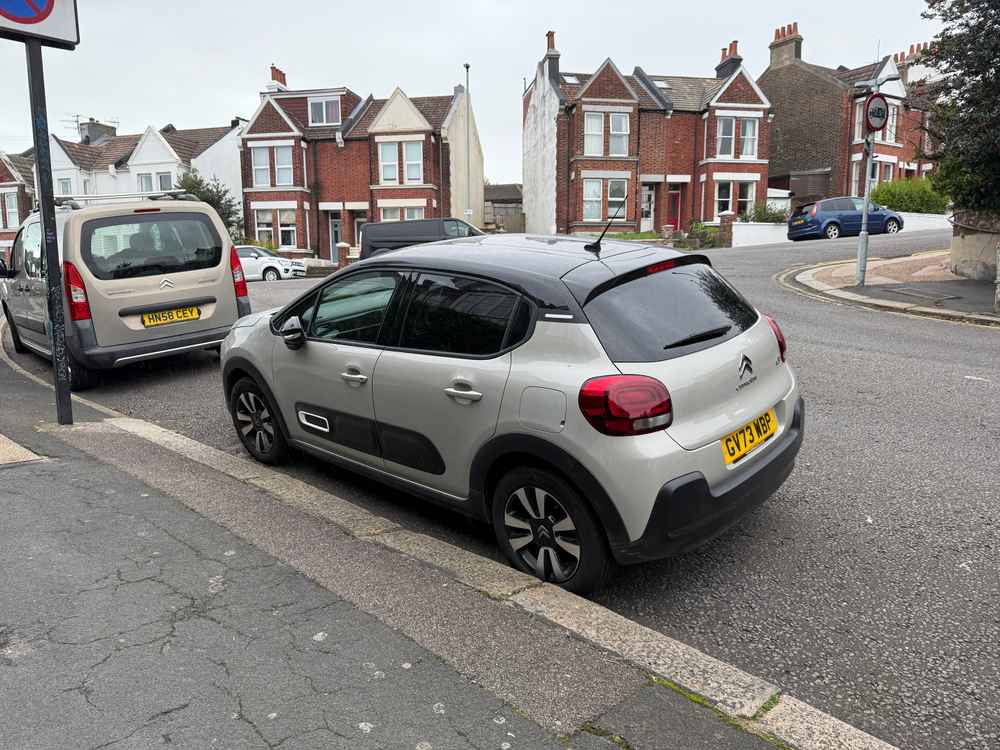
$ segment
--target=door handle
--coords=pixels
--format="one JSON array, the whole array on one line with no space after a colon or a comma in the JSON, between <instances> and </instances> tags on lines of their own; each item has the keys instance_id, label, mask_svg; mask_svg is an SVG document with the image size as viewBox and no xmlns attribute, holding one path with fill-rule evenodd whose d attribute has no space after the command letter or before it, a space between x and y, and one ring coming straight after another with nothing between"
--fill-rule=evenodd
<instances>
[{"instance_id":1,"label":"door handle","mask_svg":"<svg viewBox=\"0 0 1000 750\"><path fill-rule=\"evenodd\" d=\"M483 398L483 394L473 390L468 390L451 387L446 387L443 390L446 395L455 400L463 400L471 402L478 402Z\"/></svg>"},{"instance_id":2,"label":"door handle","mask_svg":"<svg viewBox=\"0 0 1000 750\"><path fill-rule=\"evenodd\" d=\"M355 372L342 372L341 376L343 380L349 383L361 385L367 382L368 376Z\"/></svg>"}]
</instances>

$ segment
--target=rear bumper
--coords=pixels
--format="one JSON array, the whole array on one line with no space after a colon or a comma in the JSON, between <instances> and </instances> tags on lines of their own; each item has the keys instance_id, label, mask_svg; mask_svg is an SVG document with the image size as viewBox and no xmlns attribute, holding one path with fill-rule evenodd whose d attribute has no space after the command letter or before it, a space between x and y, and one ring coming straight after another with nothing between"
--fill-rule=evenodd
<instances>
[{"instance_id":1,"label":"rear bumper","mask_svg":"<svg viewBox=\"0 0 1000 750\"><path fill-rule=\"evenodd\" d=\"M819 237L822 236L822 230L819 225L805 224L793 228L789 227L787 232L787 236L789 240Z\"/></svg>"},{"instance_id":2,"label":"rear bumper","mask_svg":"<svg viewBox=\"0 0 1000 750\"><path fill-rule=\"evenodd\" d=\"M752 509L770 497L784 482L791 472L804 435L805 404L801 397L795 405L791 424L748 476L743 474L735 484L715 488L714 494L702 472L693 472L667 482L659 492L643 536L635 541L611 548L614 557L619 564L634 564L663 558L697 548L726 531Z\"/></svg>"},{"instance_id":3,"label":"rear bumper","mask_svg":"<svg viewBox=\"0 0 1000 750\"><path fill-rule=\"evenodd\" d=\"M209 348L220 345L230 331L230 325L192 333L185 333L145 342L103 347L97 346L91 325L88 321L85 325L76 324L76 336L67 339L67 346L76 360L89 369L109 369L137 362L196 350Z\"/></svg>"}]
</instances>

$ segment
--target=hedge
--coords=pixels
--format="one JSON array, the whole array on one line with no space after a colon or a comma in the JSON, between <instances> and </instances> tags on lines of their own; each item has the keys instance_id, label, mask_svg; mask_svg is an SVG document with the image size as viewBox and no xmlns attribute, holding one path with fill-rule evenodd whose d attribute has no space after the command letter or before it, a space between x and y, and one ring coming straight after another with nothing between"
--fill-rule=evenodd
<instances>
[{"instance_id":1,"label":"hedge","mask_svg":"<svg viewBox=\"0 0 1000 750\"><path fill-rule=\"evenodd\" d=\"M872 201L895 211L922 213L944 214L949 202L948 197L934 190L930 180L926 178L902 180L880 183L872 192L871 197Z\"/></svg>"}]
</instances>

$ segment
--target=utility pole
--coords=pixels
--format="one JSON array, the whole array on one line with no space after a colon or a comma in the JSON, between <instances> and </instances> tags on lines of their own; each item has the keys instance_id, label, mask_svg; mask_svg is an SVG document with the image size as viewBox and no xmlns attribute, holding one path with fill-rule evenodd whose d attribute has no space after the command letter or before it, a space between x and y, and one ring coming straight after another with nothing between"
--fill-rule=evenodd
<instances>
[{"instance_id":1,"label":"utility pole","mask_svg":"<svg viewBox=\"0 0 1000 750\"><path fill-rule=\"evenodd\" d=\"M469 73L470 63L464 63L466 78L465 96L466 102L466 158L467 206L465 212L466 219L470 224L473 214L471 199L471 163L472 155L471 132L471 116L470 93L469 87L470 83Z\"/></svg>"}]
</instances>

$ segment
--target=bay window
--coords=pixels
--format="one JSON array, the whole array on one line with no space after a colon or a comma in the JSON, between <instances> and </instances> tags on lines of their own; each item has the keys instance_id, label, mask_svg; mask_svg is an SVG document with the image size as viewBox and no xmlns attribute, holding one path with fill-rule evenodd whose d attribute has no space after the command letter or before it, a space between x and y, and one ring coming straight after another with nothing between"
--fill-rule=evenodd
<instances>
[{"instance_id":1,"label":"bay window","mask_svg":"<svg viewBox=\"0 0 1000 750\"><path fill-rule=\"evenodd\" d=\"M273 246L273 214L271 210L255 210L255 233L257 241Z\"/></svg>"},{"instance_id":2,"label":"bay window","mask_svg":"<svg viewBox=\"0 0 1000 750\"><path fill-rule=\"evenodd\" d=\"M757 157L757 119L740 119L740 133L741 137L740 146L740 158L752 159Z\"/></svg>"},{"instance_id":3,"label":"bay window","mask_svg":"<svg viewBox=\"0 0 1000 750\"><path fill-rule=\"evenodd\" d=\"M884 130L885 135L884 140L888 143L896 143L898 108L896 105L889 105L888 110L888 116L886 126Z\"/></svg>"},{"instance_id":4,"label":"bay window","mask_svg":"<svg viewBox=\"0 0 1000 750\"><path fill-rule=\"evenodd\" d=\"M275 160L275 185L293 185L293 150L292 146L279 146L274 148Z\"/></svg>"},{"instance_id":5,"label":"bay window","mask_svg":"<svg viewBox=\"0 0 1000 750\"><path fill-rule=\"evenodd\" d=\"M609 179L608 186L607 215L609 219L617 215L617 221L625 221L627 218L627 208L625 204L627 193L627 187L628 181L624 179Z\"/></svg>"},{"instance_id":6,"label":"bay window","mask_svg":"<svg viewBox=\"0 0 1000 750\"><path fill-rule=\"evenodd\" d=\"M8 192L2 195L3 201L2 201L6 216L6 227L9 229L16 229L20 223L20 219L17 200L18 196L16 192Z\"/></svg>"},{"instance_id":7,"label":"bay window","mask_svg":"<svg viewBox=\"0 0 1000 750\"><path fill-rule=\"evenodd\" d=\"M253 172L253 185L256 187L265 187L270 186L270 167L268 149L265 147L251 147L251 156Z\"/></svg>"},{"instance_id":8,"label":"bay window","mask_svg":"<svg viewBox=\"0 0 1000 750\"><path fill-rule=\"evenodd\" d=\"M739 182L737 192L737 203L736 212L738 216L745 218L749 216L753 208L755 193L755 184L751 182Z\"/></svg>"},{"instance_id":9,"label":"bay window","mask_svg":"<svg viewBox=\"0 0 1000 750\"><path fill-rule=\"evenodd\" d=\"M280 247L297 247L296 222L296 211L293 209L283 209L279 211L279 233Z\"/></svg>"},{"instance_id":10,"label":"bay window","mask_svg":"<svg viewBox=\"0 0 1000 750\"><path fill-rule=\"evenodd\" d=\"M157 185L159 190L164 191L172 190L173 185L172 174L168 172L164 173L157 173Z\"/></svg>"},{"instance_id":11,"label":"bay window","mask_svg":"<svg viewBox=\"0 0 1000 750\"><path fill-rule=\"evenodd\" d=\"M717 141L716 156L732 158L734 154L734 130L735 120L731 117L717 117Z\"/></svg>"},{"instance_id":12,"label":"bay window","mask_svg":"<svg viewBox=\"0 0 1000 750\"><path fill-rule=\"evenodd\" d=\"M137 188L139 193L148 193L153 191L153 175L150 173L137 173Z\"/></svg>"},{"instance_id":13,"label":"bay window","mask_svg":"<svg viewBox=\"0 0 1000 750\"><path fill-rule=\"evenodd\" d=\"M381 221L401 221L401 208L396 207L381 208Z\"/></svg>"},{"instance_id":14,"label":"bay window","mask_svg":"<svg viewBox=\"0 0 1000 750\"><path fill-rule=\"evenodd\" d=\"M716 184L716 205L715 218L717 219L722 213L731 211L732 207L732 183L728 182L721 182Z\"/></svg>"},{"instance_id":15,"label":"bay window","mask_svg":"<svg viewBox=\"0 0 1000 750\"><path fill-rule=\"evenodd\" d=\"M629 115L624 113L610 113L610 120L609 156L627 156L629 149Z\"/></svg>"},{"instance_id":16,"label":"bay window","mask_svg":"<svg viewBox=\"0 0 1000 750\"><path fill-rule=\"evenodd\" d=\"M718 219L723 212L733 212L738 216L745 217L749 216L754 206L756 187L754 182L726 182L716 183L716 209L714 219Z\"/></svg>"},{"instance_id":17,"label":"bay window","mask_svg":"<svg viewBox=\"0 0 1000 750\"><path fill-rule=\"evenodd\" d=\"M854 141L861 141L864 137L864 101L858 101L855 103L854 122Z\"/></svg>"},{"instance_id":18,"label":"bay window","mask_svg":"<svg viewBox=\"0 0 1000 750\"><path fill-rule=\"evenodd\" d=\"M406 184L422 184L424 180L423 173L423 143L419 141L408 141L404 143L405 178Z\"/></svg>"},{"instance_id":19,"label":"bay window","mask_svg":"<svg viewBox=\"0 0 1000 750\"><path fill-rule=\"evenodd\" d=\"M584 154L594 156L603 156L603 114L599 112L587 112L585 115L585 125Z\"/></svg>"},{"instance_id":20,"label":"bay window","mask_svg":"<svg viewBox=\"0 0 1000 750\"><path fill-rule=\"evenodd\" d=\"M410 221L413 220L420 220L424 219L425 213L425 207L407 207L405 209L404 220Z\"/></svg>"},{"instance_id":21,"label":"bay window","mask_svg":"<svg viewBox=\"0 0 1000 750\"><path fill-rule=\"evenodd\" d=\"M62 178L58 180L58 194L63 195L72 195L72 178Z\"/></svg>"},{"instance_id":22,"label":"bay window","mask_svg":"<svg viewBox=\"0 0 1000 750\"><path fill-rule=\"evenodd\" d=\"M395 141L388 143L380 143L378 147L379 151L380 175L380 184L398 184L398 145Z\"/></svg>"},{"instance_id":23,"label":"bay window","mask_svg":"<svg viewBox=\"0 0 1000 750\"><path fill-rule=\"evenodd\" d=\"M583 179L583 220L598 222L602 220L602 181L599 179Z\"/></svg>"}]
</instances>

